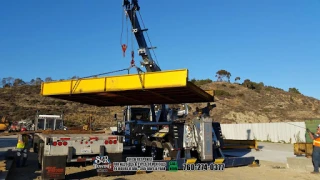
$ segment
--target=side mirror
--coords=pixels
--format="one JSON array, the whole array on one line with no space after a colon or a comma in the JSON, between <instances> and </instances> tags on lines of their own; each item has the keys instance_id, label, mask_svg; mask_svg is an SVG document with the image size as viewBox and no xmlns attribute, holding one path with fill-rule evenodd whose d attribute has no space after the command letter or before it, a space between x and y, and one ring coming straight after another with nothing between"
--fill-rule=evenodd
<instances>
[{"instance_id":1,"label":"side mirror","mask_svg":"<svg viewBox=\"0 0 320 180\"><path fill-rule=\"evenodd\" d=\"M114 120L117 120L117 114L114 114Z\"/></svg>"}]
</instances>

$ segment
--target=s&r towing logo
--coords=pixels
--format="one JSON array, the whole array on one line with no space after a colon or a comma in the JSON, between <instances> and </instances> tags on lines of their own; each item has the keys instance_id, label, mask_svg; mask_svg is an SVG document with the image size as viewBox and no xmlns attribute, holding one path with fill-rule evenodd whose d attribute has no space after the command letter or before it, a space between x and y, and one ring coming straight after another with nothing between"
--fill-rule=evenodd
<instances>
[{"instance_id":1,"label":"s&r towing logo","mask_svg":"<svg viewBox=\"0 0 320 180\"><path fill-rule=\"evenodd\" d=\"M94 164L93 164L95 169L97 169L97 172L108 172L113 171L112 163L111 162L109 158L107 157L109 156L96 156L95 161L94 159Z\"/></svg>"}]
</instances>

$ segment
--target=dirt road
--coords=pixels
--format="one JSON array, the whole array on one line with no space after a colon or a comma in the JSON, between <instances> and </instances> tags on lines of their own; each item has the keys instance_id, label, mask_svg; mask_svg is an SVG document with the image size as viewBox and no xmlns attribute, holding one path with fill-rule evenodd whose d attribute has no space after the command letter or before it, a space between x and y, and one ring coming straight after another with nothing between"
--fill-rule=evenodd
<instances>
[{"instance_id":1,"label":"dirt road","mask_svg":"<svg viewBox=\"0 0 320 180\"><path fill-rule=\"evenodd\" d=\"M286 156L290 155L291 153L286 154L287 149L291 149L289 145L271 144L267 144L259 143L266 147L262 151L249 153L248 155L254 155L258 159L260 159L260 167L247 167L227 168L221 172L186 172L182 171L176 172L154 172L146 174L140 174L123 176L101 177L97 176L96 170L92 166L82 167L66 167L66 179L77 179L100 180L110 179L119 180L147 180L154 179L169 180L190 179L195 180L199 179L208 180L216 179L235 180L233 179L242 180L265 180L273 179L308 180L320 180L320 175L309 174L311 172L298 172L291 169L287 169L286 163L282 162ZM40 179L40 171L37 166L37 155L31 152L28 161L28 166L23 168L13 168L8 177L9 180L27 180ZM273 158L272 162L263 160L261 159L270 157L270 153ZM274 162L276 158L279 162ZM279 153L280 149L282 153Z\"/></svg>"},{"instance_id":2,"label":"dirt road","mask_svg":"<svg viewBox=\"0 0 320 180\"><path fill-rule=\"evenodd\" d=\"M191 179L193 180L198 179L209 180L216 179L235 180L233 179L242 180L255 180L259 179L263 180L276 179L304 180L316 180L320 179L320 175L314 175L307 172L301 173L290 169L286 169L286 164L282 163L278 163L265 161L261 161L260 167L247 167L227 168L223 171L219 172L186 172L182 171L176 172L155 172L144 174L140 174L123 176L101 177L97 176L95 171L92 166L82 167L67 167L66 171L67 175L66 179L77 179L100 180L110 179L119 180L133 180L137 179L142 180L158 179L165 180L169 180L176 179L174 180L185 179ZM32 153L29 160L29 166L24 168L13 168L8 177L9 180L27 180L40 179L40 172L37 168L36 161L36 155Z\"/></svg>"}]
</instances>

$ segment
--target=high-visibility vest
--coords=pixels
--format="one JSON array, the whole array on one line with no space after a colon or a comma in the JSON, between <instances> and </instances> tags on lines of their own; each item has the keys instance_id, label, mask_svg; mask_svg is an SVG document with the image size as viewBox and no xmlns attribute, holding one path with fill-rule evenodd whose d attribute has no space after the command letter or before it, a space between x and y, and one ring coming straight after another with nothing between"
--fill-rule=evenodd
<instances>
[{"instance_id":1,"label":"high-visibility vest","mask_svg":"<svg viewBox=\"0 0 320 180\"><path fill-rule=\"evenodd\" d=\"M18 140L17 146L15 146L19 149L23 149L25 146L24 142L22 140Z\"/></svg>"},{"instance_id":2,"label":"high-visibility vest","mask_svg":"<svg viewBox=\"0 0 320 180\"><path fill-rule=\"evenodd\" d=\"M23 136L19 135L18 138L18 142L16 148L21 149L25 148L25 147L28 142L28 137L27 136Z\"/></svg>"},{"instance_id":3,"label":"high-visibility vest","mask_svg":"<svg viewBox=\"0 0 320 180\"><path fill-rule=\"evenodd\" d=\"M319 147L320 147L320 137L317 138L313 140L313 145Z\"/></svg>"}]
</instances>

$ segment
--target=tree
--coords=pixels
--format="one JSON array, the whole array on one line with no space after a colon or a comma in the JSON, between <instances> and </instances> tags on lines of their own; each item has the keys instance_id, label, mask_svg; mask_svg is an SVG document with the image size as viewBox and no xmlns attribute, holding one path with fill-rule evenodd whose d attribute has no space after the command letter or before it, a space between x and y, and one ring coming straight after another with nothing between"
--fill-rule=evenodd
<instances>
[{"instance_id":1,"label":"tree","mask_svg":"<svg viewBox=\"0 0 320 180\"><path fill-rule=\"evenodd\" d=\"M5 77L7 78L3 78L2 81L2 86L5 87L11 87L12 86L14 82L14 78L12 77Z\"/></svg>"},{"instance_id":2,"label":"tree","mask_svg":"<svg viewBox=\"0 0 320 180\"><path fill-rule=\"evenodd\" d=\"M45 82L50 82L54 80L50 77L46 77L48 78L45 78Z\"/></svg>"},{"instance_id":3,"label":"tree","mask_svg":"<svg viewBox=\"0 0 320 180\"><path fill-rule=\"evenodd\" d=\"M212 81L212 80L208 78L209 79L201 79L197 80L194 78L190 80L192 81L191 82L196 85L199 86L213 82Z\"/></svg>"},{"instance_id":4,"label":"tree","mask_svg":"<svg viewBox=\"0 0 320 180\"><path fill-rule=\"evenodd\" d=\"M69 79L79 79L79 76L73 76Z\"/></svg>"},{"instance_id":5,"label":"tree","mask_svg":"<svg viewBox=\"0 0 320 180\"><path fill-rule=\"evenodd\" d=\"M31 85L35 85L35 80L33 79L31 79L29 83Z\"/></svg>"},{"instance_id":6,"label":"tree","mask_svg":"<svg viewBox=\"0 0 320 180\"><path fill-rule=\"evenodd\" d=\"M240 77L236 77L235 80L235 82L240 80Z\"/></svg>"},{"instance_id":7,"label":"tree","mask_svg":"<svg viewBox=\"0 0 320 180\"><path fill-rule=\"evenodd\" d=\"M6 78L3 78L1 82L2 82L2 86L4 87L5 86L7 82Z\"/></svg>"},{"instance_id":8,"label":"tree","mask_svg":"<svg viewBox=\"0 0 320 180\"><path fill-rule=\"evenodd\" d=\"M297 88L289 88L288 92L299 94L301 94Z\"/></svg>"},{"instance_id":9,"label":"tree","mask_svg":"<svg viewBox=\"0 0 320 180\"><path fill-rule=\"evenodd\" d=\"M227 78L228 82L230 82L231 73L225 70L220 70L216 72L216 76L214 77L217 77L217 81L223 81L223 79Z\"/></svg>"},{"instance_id":10,"label":"tree","mask_svg":"<svg viewBox=\"0 0 320 180\"><path fill-rule=\"evenodd\" d=\"M44 81L40 78L38 76L35 80L35 85L42 85L40 84Z\"/></svg>"},{"instance_id":11,"label":"tree","mask_svg":"<svg viewBox=\"0 0 320 180\"><path fill-rule=\"evenodd\" d=\"M18 78L14 80L13 86L25 85L26 84L22 79Z\"/></svg>"}]
</instances>

